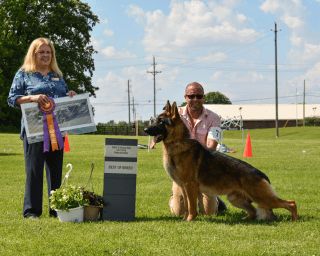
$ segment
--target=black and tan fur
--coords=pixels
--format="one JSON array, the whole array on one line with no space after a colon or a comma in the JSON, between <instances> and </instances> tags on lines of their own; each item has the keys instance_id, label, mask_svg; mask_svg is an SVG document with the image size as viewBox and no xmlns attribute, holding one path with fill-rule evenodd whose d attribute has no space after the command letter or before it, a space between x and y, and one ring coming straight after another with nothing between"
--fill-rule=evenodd
<instances>
[{"instance_id":1,"label":"black and tan fur","mask_svg":"<svg viewBox=\"0 0 320 256\"><path fill-rule=\"evenodd\" d=\"M184 217L188 221L193 220L197 215L196 205L198 192L200 191L208 195L226 195L231 204L246 211L248 215L247 219L254 219L273 220L275 217L272 210L274 208L285 208L290 212L293 221L298 219L296 201L288 200L284 200L277 197L271 186L268 178L264 173L245 162L222 153L218 152L209 152L197 141L189 138L189 131L181 119L175 101L172 105L168 102L164 109L164 113L160 114L155 123L149 127L145 129L146 133L154 137L155 142L163 141L163 161L164 167L169 175L176 183L182 187L184 199L184 203L186 211ZM251 204L253 203L257 204L257 209Z\"/></svg>"}]
</instances>

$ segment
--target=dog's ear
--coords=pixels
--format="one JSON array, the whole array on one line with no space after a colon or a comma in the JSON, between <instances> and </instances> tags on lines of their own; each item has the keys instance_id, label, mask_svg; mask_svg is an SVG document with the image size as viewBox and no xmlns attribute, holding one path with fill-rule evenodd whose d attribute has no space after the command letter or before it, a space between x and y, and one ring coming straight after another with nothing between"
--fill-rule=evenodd
<instances>
[{"instance_id":1,"label":"dog's ear","mask_svg":"<svg viewBox=\"0 0 320 256\"><path fill-rule=\"evenodd\" d=\"M173 102L172 106L171 107L171 116L174 121L175 119L180 117L177 106L176 102Z\"/></svg>"},{"instance_id":2,"label":"dog's ear","mask_svg":"<svg viewBox=\"0 0 320 256\"><path fill-rule=\"evenodd\" d=\"M171 112L171 106L169 101L168 99L167 103L163 109L166 113L170 114Z\"/></svg>"}]
</instances>

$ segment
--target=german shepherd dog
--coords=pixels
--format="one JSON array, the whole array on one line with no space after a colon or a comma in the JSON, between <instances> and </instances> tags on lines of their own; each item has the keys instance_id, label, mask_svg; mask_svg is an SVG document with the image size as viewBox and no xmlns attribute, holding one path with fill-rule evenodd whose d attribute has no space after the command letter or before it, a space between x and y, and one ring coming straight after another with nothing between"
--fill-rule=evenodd
<instances>
[{"instance_id":1,"label":"german shepherd dog","mask_svg":"<svg viewBox=\"0 0 320 256\"><path fill-rule=\"evenodd\" d=\"M207 150L197 141L190 138L189 132L179 115L177 106L175 102L170 106L169 100L164 108L164 112L159 115L154 124L145 129L146 133L154 137L154 143L163 141L163 164L165 169L169 175L182 189L185 207L186 211L184 215L185 220L190 221L196 218L197 214L197 197L199 191L210 196L221 195L226 195L231 204L246 211L247 213L247 219L274 220L275 216L272 209L275 208L286 208L291 214L292 222L298 219L297 209L295 201L279 199L271 187L269 179L264 173L245 162L218 152L211 152ZM257 204L257 209L251 204L253 203Z\"/></svg>"}]
</instances>

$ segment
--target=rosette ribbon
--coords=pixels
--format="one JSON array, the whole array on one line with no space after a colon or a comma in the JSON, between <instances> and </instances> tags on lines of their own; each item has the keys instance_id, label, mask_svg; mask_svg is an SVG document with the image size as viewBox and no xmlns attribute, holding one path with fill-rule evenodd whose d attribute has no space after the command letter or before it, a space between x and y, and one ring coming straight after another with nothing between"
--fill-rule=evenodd
<instances>
[{"instance_id":1,"label":"rosette ribbon","mask_svg":"<svg viewBox=\"0 0 320 256\"><path fill-rule=\"evenodd\" d=\"M49 97L48 96L49 102L42 106L39 105L39 109L43 114L43 137L44 141L43 146L43 152L49 152L50 146L50 142L52 151L64 149L63 148L64 145L63 140L54 112L55 107L55 103L53 99Z\"/></svg>"}]
</instances>

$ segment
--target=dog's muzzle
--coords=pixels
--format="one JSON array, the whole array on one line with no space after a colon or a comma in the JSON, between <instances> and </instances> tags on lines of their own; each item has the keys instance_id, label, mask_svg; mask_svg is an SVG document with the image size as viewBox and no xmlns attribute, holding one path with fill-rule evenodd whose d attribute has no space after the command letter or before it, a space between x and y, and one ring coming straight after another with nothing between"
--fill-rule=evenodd
<instances>
[{"instance_id":1,"label":"dog's muzzle","mask_svg":"<svg viewBox=\"0 0 320 256\"><path fill-rule=\"evenodd\" d=\"M153 125L146 128L144 130L145 133L151 136L154 136L154 142L157 143L161 141L166 137L167 133L164 122L159 124Z\"/></svg>"}]
</instances>

